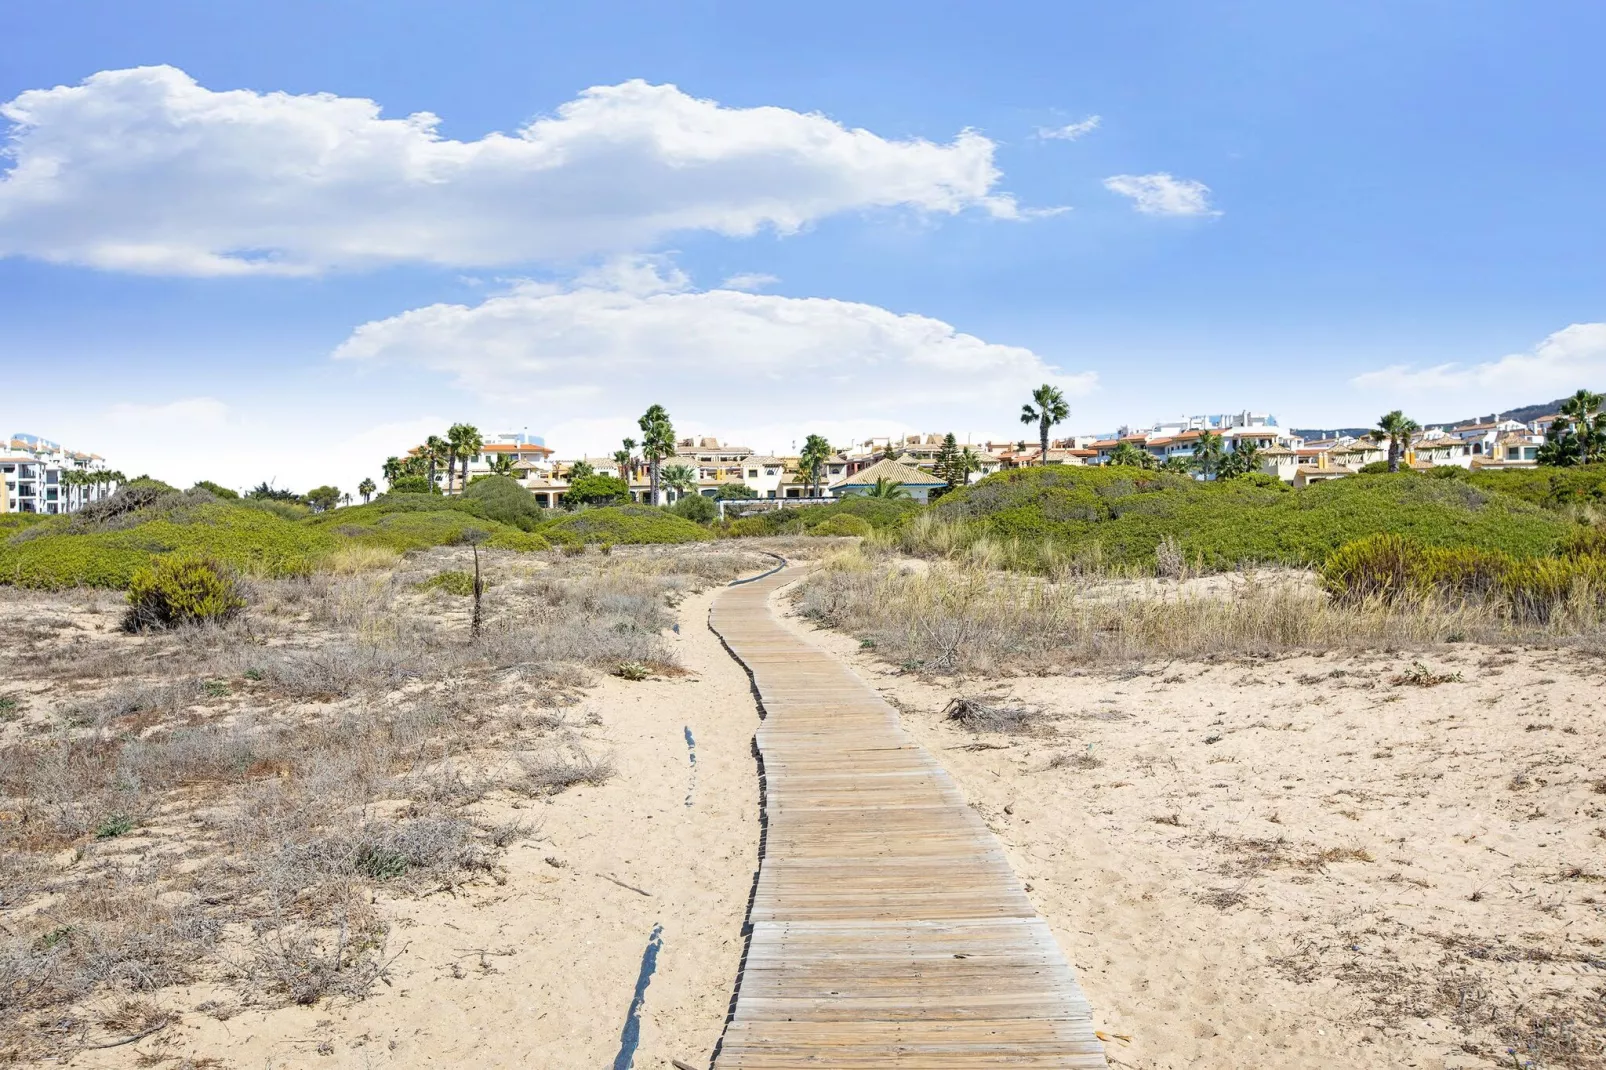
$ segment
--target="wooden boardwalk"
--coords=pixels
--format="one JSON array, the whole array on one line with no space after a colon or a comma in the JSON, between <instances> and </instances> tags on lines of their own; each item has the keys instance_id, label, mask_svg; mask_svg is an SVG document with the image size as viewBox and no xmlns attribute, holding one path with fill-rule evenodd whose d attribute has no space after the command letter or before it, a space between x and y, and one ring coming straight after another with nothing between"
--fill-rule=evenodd
<instances>
[{"instance_id":1,"label":"wooden boardwalk","mask_svg":"<svg viewBox=\"0 0 1606 1070\"><path fill-rule=\"evenodd\" d=\"M750 915L751 932L732 1014L714 1064L717 1070L924 1068L1101 1068L1107 1065L1076 977L992 835L939 764L901 729L896 712L839 660L790 633L770 614L768 596L799 575L793 568L725 591L714 602L709 623L751 672L766 715L756 735L764 771L765 840Z\"/></svg>"}]
</instances>

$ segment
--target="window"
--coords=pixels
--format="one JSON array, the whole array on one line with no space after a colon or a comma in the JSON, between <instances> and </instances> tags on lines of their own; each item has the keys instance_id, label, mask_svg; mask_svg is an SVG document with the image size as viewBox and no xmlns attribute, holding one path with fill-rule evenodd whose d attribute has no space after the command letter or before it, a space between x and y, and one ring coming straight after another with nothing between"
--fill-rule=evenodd
<instances>
[{"instance_id":1,"label":"window","mask_svg":"<svg viewBox=\"0 0 1606 1070\"><path fill-rule=\"evenodd\" d=\"M749 469L747 472L747 478L757 478L760 472L756 469Z\"/></svg>"}]
</instances>

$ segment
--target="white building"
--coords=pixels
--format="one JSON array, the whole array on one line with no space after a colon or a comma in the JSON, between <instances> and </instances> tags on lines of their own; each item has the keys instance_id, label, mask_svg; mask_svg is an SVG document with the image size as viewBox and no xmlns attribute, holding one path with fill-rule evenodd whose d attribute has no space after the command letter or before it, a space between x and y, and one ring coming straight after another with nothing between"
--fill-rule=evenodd
<instances>
[{"instance_id":1,"label":"white building","mask_svg":"<svg viewBox=\"0 0 1606 1070\"><path fill-rule=\"evenodd\" d=\"M65 449L58 444L31 434L14 434L0 459L0 475L6 483L0 501L3 511L46 514L62 514L75 511L91 498L103 496L112 489L111 484L92 487L78 485L67 473L105 471L105 461L100 456Z\"/></svg>"}]
</instances>

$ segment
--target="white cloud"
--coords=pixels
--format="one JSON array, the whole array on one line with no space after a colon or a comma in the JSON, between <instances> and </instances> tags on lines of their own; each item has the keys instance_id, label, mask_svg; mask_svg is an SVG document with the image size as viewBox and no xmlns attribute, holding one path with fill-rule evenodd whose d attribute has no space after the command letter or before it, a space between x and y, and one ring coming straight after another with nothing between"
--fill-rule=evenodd
<instances>
[{"instance_id":1,"label":"white cloud","mask_svg":"<svg viewBox=\"0 0 1606 1070\"><path fill-rule=\"evenodd\" d=\"M1056 128L1039 128L1036 135L1042 139L1077 140L1099 128L1102 120L1100 115L1092 115L1086 119Z\"/></svg>"},{"instance_id":2,"label":"white cloud","mask_svg":"<svg viewBox=\"0 0 1606 1070\"><path fill-rule=\"evenodd\" d=\"M882 434L892 425L944 430L1009 419L1032 388L1049 380L1073 395L1085 394L1096 386L1095 373L1061 374L1029 349L986 342L935 319L842 300L752 294L729 289L694 290L685 276L660 259L625 258L566 287L524 283L474 306L437 304L362 325L333 353L338 360L417 367L444 374L483 399L549 414L550 442L570 448L564 429L586 433L580 445L591 450L590 432L615 420L622 436L646 405L661 402L682 425L710 427L723 437L745 428L783 437L827 423Z\"/></svg>"},{"instance_id":3,"label":"white cloud","mask_svg":"<svg viewBox=\"0 0 1606 1070\"><path fill-rule=\"evenodd\" d=\"M1477 364L1446 363L1420 368L1400 363L1356 376L1350 382L1358 388L1392 393L1450 395L1466 402L1497 406L1540 401L1586 387L1597 390L1606 380L1606 322L1573 324L1548 336L1528 352L1512 354Z\"/></svg>"},{"instance_id":4,"label":"white cloud","mask_svg":"<svg viewBox=\"0 0 1606 1070\"><path fill-rule=\"evenodd\" d=\"M104 418L105 423L118 430L125 431L178 436L193 432L216 431L224 426L229 414L228 405L212 397L197 397L156 404L118 403L107 409Z\"/></svg>"},{"instance_id":5,"label":"white cloud","mask_svg":"<svg viewBox=\"0 0 1606 1070\"><path fill-rule=\"evenodd\" d=\"M1103 184L1107 190L1132 198L1134 210L1144 214L1178 216L1201 216L1222 214L1212 208L1209 201L1210 188L1199 181L1175 178L1167 172L1145 175L1116 175L1105 179Z\"/></svg>"},{"instance_id":6,"label":"white cloud","mask_svg":"<svg viewBox=\"0 0 1606 1070\"><path fill-rule=\"evenodd\" d=\"M778 277L770 274L760 273L743 273L730 276L721 283L721 288L744 291L755 291L764 289L781 281Z\"/></svg>"},{"instance_id":7,"label":"white cloud","mask_svg":"<svg viewBox=\"0 0 1606 1070\"><path fill-rule=\"evenodd\" d=\"M486 266L640 249L678 231L700 230L745 237L767 228L785 235L833 213L887 206L950 214L975 207L1000 218L1022 218L1012 197L997 193L992 141L966 130L946 145L915 139L891 140L826 118L775 107L732 108L639 80L592 88L510 135L492 133L471 142L442 138L430 113L385 120L371 99L207 89L176 67L156 66L97 73L77 86L25 91L0 108L10 123L10 170L0 173L0 252L120 271L182 275L297 274L398 262Z\"/></svg>"}]
</instances>

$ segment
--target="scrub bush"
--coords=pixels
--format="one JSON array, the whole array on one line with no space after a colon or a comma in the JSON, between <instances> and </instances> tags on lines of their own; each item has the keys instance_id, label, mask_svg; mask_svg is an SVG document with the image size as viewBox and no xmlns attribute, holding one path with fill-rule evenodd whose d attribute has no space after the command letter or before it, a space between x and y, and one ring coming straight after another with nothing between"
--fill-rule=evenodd
<instances>
[{"instance_id":1,"label":"scrub bush","mask_svg":"<svg viewBox=\"0 0 1606 1070\"><path fill-rule=\"evenodd\" d=\"M132 576L127 596L129 608L124 626L134 631L229 619L245 607L246 602L232 573L225 565L205 557L188 554L175 554L161 558L152 565L140 568Z\"/></svg>"},{"instance_id":2,"label":"scrub bush","mask_svg":"<svg viewBox=\"0 0 1606 1070\"><path fill-rule=\"evenodd\" d=\"M669 508L673 514L695 523L706 524L718 518L718 507L713 499L699 494L692 494L682 498Z\"/></svg>"},{"instance_id":3,"label":"scrub bush","mask_svg":"<svg viewBox=\"0 0 1606 1070\"><path fill-rule=\"evenodd\" d=\"M713 538L708 530L667 510L645 505L625 505L586 509L548 521L538 529L538 534L555 543L575 544L596 543L628 544L693 542Z\"/></svg>"},{"instance_id":4,"label":"scrub bush","mask_svg":"<svg viewBox=\"0 0 1606 1070\"><path fill-rule=\"evenodd\" d=\"M869 536L874 530L869 522L860 517L844 513L839 513L814 526L808 533L815 536L855 536L862 537Z\"/></svg>"}]
</instances>

